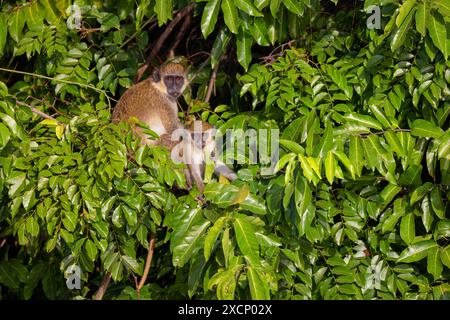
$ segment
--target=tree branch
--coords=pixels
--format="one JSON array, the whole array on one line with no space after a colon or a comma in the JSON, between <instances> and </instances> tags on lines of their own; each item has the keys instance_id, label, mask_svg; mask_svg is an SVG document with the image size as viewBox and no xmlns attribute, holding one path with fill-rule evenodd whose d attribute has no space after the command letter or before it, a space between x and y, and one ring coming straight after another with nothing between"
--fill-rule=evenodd
<instances>
[{"instance_id":1,"label":"tree branch","mask_svg":"<svg viewBox=\"0 0 450 320\"><path fill-rule=\"evenodd\" d=\"M60 124L62 123L53 117L33 107L32 106L18 100L16 100L16 104L19 105L28 107L34 113L46 119L52 120L58 122L56 123Z\"/></svg>"},{"instance_id":2,"label":"tree branch","mask_svg":"<svg viewBox=\"0 0 450 320\"><path fill-rule=\"evenodd\" d=\"M135 83L139 82L142 76L147 69L153 59L157 53L160 49L167 38L171 33L175 27L181 20L185 16L189 14L193 11L195 4L191 3L179 11L168 25L164 31L160 36L152 49L143 66L138 69L135 79Z\"/></svg>"},{"instance_id":3,"label":"tree branch","mask_svg":"<svg viewBox=\"0 0 450 320\"><path fill-rule=\"evenodd\" d=\"M143 275L139 283L136 288L138 299L140 299L140 291L144 285L146 280L147 279L151 264L155 246L156 236L155 234L151 233L150 237L148 253L147 256Z\"/></svg>"},{"instance_id":4,"label":"tree branch","mask_svg":"<svg viewBox=\"0 0 450 320\"><path fill-rule=\"evenodd\" d=\"M186 15L182 25L179 30L176 38L171 47L169 51L172 55L175 55L175 51L179 44L181 40L185 34L187 30L190 26L192 21L192 17L189 13L188 15Z\"/></svg>"},{"instance_id":5,"label":"tree branch","mask_svg":"<svg viewBox=\"0 0 450 320\"><path fill-rule=\"evenodd\" d=\"M93 297L94 300L102 300L105 293L109 285L109 283L111 279L111 274L110 272L106 272L103 279L101 284L98 290L94 296Z\"/></svg>"},{"instance_id":6,"label":"tree branch","mask_svg":"<svg viewBox=\"0 0 450 320\"><path fill-rule=\"evenodd\" d=\"M219 67L222 56L218 61L212 72L208 87L208 89L205 98L205 102L209 102L210 99L212 94L213 89L215 86L215 80L216 80Z\"/></svg>"}]
</instances>

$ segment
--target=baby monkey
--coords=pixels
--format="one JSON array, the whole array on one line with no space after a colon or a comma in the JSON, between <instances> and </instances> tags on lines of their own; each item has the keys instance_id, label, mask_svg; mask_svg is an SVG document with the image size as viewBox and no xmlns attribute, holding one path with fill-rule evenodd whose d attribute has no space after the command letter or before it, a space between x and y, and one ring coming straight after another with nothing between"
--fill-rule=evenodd
<instances>
[{"instance_id":1,"label":"baby monkey","mask_svg":"<svg viewBox=\"0 0 450 320\"><path fill-rule=\"evenodd\" d=\"M221 175L232 181L238 178L236 173L227 166L219 157L219 152L215 138L217 130L215 127L206 122L196 120L185 128L187 129L175 130L171 137L171 141L166 141L167 137L162 140L162 144L168 146L171 151L171 157L176 162L182 162L186 164L188 168L185 172L188 188L192 187L194 181L200 192L203 193L204 187L205 168L208 160L212 160L214 167L214 173L219 177Z\"/></svg>"}]
</instances>

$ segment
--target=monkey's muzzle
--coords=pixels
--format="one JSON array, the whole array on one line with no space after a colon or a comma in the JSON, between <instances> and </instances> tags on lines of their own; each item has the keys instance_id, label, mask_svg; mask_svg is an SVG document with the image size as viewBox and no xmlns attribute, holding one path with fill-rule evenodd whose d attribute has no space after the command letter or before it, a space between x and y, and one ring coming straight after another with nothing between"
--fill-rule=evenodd
<instances>
[{"instance_id":1,"label":"monkey's muzzle","mask_svg":"<svg viewBox=\"0 0 450 320\"><path fill-rule=\"evenodd\" d=\"M178 98L181 94L180 92L176 91L174 92L169 92L169 95L174 98Z\"/></svg>"}]
</instances>

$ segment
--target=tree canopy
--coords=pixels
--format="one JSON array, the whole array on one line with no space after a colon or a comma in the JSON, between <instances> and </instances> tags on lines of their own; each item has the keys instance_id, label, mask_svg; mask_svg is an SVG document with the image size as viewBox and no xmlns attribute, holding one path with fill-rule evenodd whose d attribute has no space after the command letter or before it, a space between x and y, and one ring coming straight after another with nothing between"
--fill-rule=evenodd
<instances>
[{"instance_id":1,"label":"tree canopy","mask_svg":"<svg viewBox=\"0 0 450 320\"><path fill-rule=\"evenodd\" d=\"M375 0L355 1L333 0L74 0L0 1L0 299L446 299L450 298L450 5L448 1L420 0ZM279 156L270 175L263 172L271 158L253 161L249 145L233 167L239 178L234 182L209 176L204 194L207 206L197 202L198 190L179 190L186 183L182 164L175 164L163 147L141 145L126 123L111 124L111 114L118 99L129 87L174 54L189 62L191 84L180 104L180 117L185 123L197 117L224 131L242 132L236 138L246 142L247 132L279 132ZM270 135L257 135L257 150L272 148ZM80 288L69 287L74 274L80 277Z\"/></svg>"}]
</instances>

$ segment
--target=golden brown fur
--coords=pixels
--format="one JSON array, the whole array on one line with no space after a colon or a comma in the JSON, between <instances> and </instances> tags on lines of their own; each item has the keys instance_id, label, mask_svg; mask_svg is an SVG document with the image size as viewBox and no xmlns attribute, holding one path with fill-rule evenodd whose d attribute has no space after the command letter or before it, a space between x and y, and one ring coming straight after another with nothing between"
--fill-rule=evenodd
<instances>
[{"instance_id":1,"label":"golden brown fur","mask_svg":"<svg viewBox=\"0 0 450 320\"><path fill-rule=\"evenodd\" d=\"M133 117L145 123L155 132L161 137L166 134L170 135L176 128L184 128L179 119L176 98L170 96L164 83L163 78L166 74L176 74L184 77L185 73L185 68L179 64L170 63L162 66L158 72L158 77L151 77L129 88L121 97L114 110L112 118L113 122L126 121ZM148 139L147 135L143 134L141 128L134 127L134 131L143 138L143 143L156 144L157 142Z\"/></svg>"}]
</instances>

